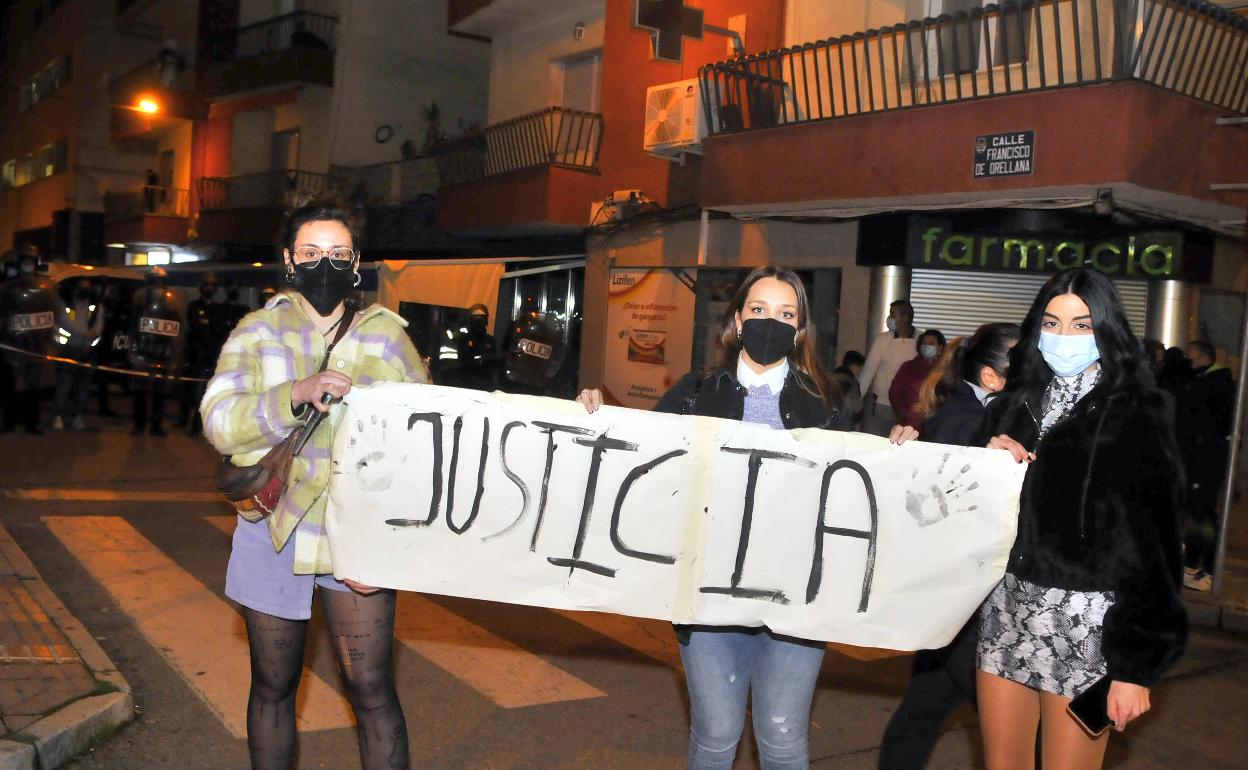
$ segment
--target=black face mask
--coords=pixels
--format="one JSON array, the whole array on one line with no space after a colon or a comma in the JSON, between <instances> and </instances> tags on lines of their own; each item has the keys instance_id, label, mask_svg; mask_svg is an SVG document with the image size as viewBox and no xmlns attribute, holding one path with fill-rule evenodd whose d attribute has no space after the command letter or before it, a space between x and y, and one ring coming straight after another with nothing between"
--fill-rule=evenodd
<instances>
[{"instance_id":1,"label":"black face mask","mask_svg":"<svg viewBox=\"0 0 1248 770\"><path fill-rule=\"evenodd\" d=\"M332 267L330 260L326 258L316 263L295 264L293 285L321 316L329 316L344 299L355 285L356 275L353 270L339 270Z\"/></svg>"},{"instance_id":2,"label":"black face mask","mask_svg":"<svg viewBox=\"0 0 1248 770\"><path fill-rule=\"evenodd\" d=\"M740 336L743 348L752 360L763 366L768 366L784 358L794 349L796 331L794 327L777 319L765 318L752 318L743 322Z\"/></svg>"},{"instance_id":3,"label":"black face mask","mask_svg":"<svg viewBox=\"0 0 1248 770\"><path fill-rule=\"evenodd\" d=\"M469 327L476 331L486 331L488 324L488 319L482 315L472 315L469 320Z\"/></svg>"}]
</instances>

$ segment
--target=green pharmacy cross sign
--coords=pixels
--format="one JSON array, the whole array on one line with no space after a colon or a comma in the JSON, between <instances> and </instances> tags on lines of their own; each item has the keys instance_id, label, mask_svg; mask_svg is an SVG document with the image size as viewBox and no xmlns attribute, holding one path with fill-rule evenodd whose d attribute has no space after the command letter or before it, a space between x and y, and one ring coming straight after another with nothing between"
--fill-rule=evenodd
<instances>
[{"instance_id":1,"label":"green pharmacy cross sign","mask_svg":"<svg viewBox=\"0 0 1248 770\"><path fill-rule=\"evenodd\" d=\"M652 50L655 58L679 62L683 56L683 38L688 37L701 40L703 36L703 10L686 7L683 0L637 0L634 26L652 30Z\"/></svg>"}]
</instances>

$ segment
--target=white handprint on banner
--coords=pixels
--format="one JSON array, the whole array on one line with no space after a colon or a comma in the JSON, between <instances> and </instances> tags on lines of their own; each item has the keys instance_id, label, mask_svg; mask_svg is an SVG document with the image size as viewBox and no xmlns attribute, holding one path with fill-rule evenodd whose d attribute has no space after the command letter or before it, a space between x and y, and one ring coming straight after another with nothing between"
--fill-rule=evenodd
<instances>
[{"instance_id":1,"label":"white handprint on banner","mask_svg":"<svg viewBox=\"0 0 1248 770\"><path fill-rule=\"evenodd\" d=\"M977 505L957 507L963 494L976 490L979 486L978 482L965 483L965 476L973 468L969 462L955 468L949 466L950 454L942 454L935 467L914 468L906 493L906 509L920 527L928 527L948 518L951 512L970 512L977 509Z\"/></svg>"}]
</instances>

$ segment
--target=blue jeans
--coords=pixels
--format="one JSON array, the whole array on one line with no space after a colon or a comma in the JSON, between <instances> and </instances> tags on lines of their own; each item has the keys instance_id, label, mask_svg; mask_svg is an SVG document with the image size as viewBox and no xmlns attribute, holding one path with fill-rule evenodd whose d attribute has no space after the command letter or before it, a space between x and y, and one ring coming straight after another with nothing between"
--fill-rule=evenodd
<instances>
[{"instance_id":1,"label":"blue jeans","mask_svg":"<svg viewBox=\"0 0 1248 770\"><path fill-rule=\"evenodd\" d=\"M691 705L688 763L690 770L730 770L743 731L749 693L753 690L753 728L763 770L804 770L809 767L808 735L812 700L826 645L822 642L813 642L774 635L767 629L726 628L721 630L692 630L689 643L680 647Z\"/></svg>"}]
</instances>

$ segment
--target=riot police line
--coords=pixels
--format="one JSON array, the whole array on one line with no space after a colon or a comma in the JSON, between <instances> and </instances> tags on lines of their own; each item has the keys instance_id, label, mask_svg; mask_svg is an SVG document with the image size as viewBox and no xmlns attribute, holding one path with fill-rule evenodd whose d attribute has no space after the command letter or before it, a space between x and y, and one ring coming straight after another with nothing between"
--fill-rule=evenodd
<instances>
[{"instance_id":1,"label":"riot police line","mask_svg":"<svg viewBox=\"0 0 1248 770\"><path fill-rule=\"evenodd\" d=\"M200 287L201 297L187 304L185 315L162 267L149 268L143 276L143 285L130 291L134 281L90 273L71 275L58 282L38 270L38 253L32 249L5 263L8 280L0 285L0 384L5 428L24 424L28 433L41 433L40 403L54 386L52 429L82 428L89 387L97 386L101 416L117 416L108 406L110 385L125 383L123 390L134 400L134 432L164 435L164 403L166 395L181 395L181 425L199 429L191 413L209 376L220 344L227 333L226 320L235 322L242 315L210 301L216 291L215 278L206 273ZM198 322L211 330L190 328Z\"/></svg>"},{"instance_id":2,"label":"riot police line","mask_svg":"<svg viewBox=\"0 0 1248 770\"><path fill-rule=\"evenodd\" d=\"M120 368L98 363L80 361L75 359L55 356L47 354L37 354L9 344L0 343L0 351L40 360L48 363L69 365L88 370L133 377L150 378L172 382L183 382L204 383L208 382L209 377L196 377L183 374L176 374Z\"/></svg>"}]
</instances>

